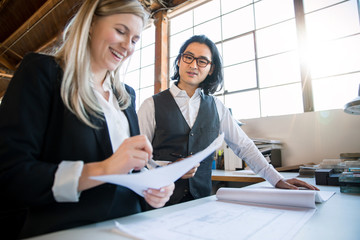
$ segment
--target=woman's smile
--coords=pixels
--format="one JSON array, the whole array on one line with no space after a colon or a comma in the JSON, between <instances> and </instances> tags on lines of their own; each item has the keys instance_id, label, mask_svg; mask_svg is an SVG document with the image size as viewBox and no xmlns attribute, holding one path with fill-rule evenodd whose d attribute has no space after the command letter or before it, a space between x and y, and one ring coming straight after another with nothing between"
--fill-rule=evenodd
<instances>
[{"instance_id":1,"label":"woman's smile","mask_svg":"<svg viewBox=\"0 0 360 240\"><path fill-rule=\"evenodd\" d=\"M114 49L110 47L109 46L110 51L113 55L117 61L121 61L122 59L126 57L126 54L122 54L118 52Z\"/></svg>"}]
</instances>

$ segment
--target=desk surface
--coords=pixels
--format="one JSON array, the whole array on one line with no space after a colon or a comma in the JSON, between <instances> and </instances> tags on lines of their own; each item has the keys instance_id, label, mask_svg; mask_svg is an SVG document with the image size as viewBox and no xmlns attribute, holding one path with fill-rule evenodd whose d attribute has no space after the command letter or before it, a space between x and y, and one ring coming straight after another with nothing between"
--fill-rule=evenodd
<instances>
[{"instance_id":1,"label":"desk surface","mask_svg":"<svg viewBox=\"0 0 360 240\"><path fill-rule=\"evenodd\" d=\"M214 170L212 170L212 177L211 177L213 181L222 181L241 182L249 182L256 183L264 181L264 179L257 175L254 175L242 174L238 171L215 170Z\"/></svg>"},{"instance_id":2,"label":"desk surface","mask_svg":"<svg viewBox=\"0 0 360 240\"><path fill-rule=\"evenodd\" d=\"M360 194L350 194L340 193L339 186L318 186L321 190L328 191L335 191L336 193L327 202L320 204L316 204L317 210L307 223L302 227L293 240L333 239L336 240L342 239L351 240L359 239L360 233L360 229L359 225L360 221ZM112 240L129 239L113 232L114 226L114 220L111 220L103 222L44 235L38 237L32 238L33 240L82 239L92 240L93 239ZM155 218L162 215L189 207L199 205L206 202L216 200L215 196L208 197L188 202L147 212L141 213L126 217L116 219L119 223L126 222L135 222L145 218ZM262 186L270 186L269 182L261 182L247 187L250 188ZM280 173L286 178L297 177L298 173ZM300 178L312 184L315 184L315 179L311 178Z\"/></svg>"}]
</instances>

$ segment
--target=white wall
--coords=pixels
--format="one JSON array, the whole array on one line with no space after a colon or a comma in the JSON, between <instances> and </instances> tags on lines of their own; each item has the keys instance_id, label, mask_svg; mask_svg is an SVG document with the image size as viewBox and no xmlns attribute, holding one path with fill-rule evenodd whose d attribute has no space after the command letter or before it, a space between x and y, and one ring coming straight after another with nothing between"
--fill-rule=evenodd
<instances>
[{"instance_id":1,"label":"white wall","mask_svg":"<svg viewBox=\"0 0 360 240\"><path fill-rule=\"evenodd\" d=\"M300 114L241 120L244 124L242 128L250 138L261 138L281 140L284 143L282 151L282 166L290 166L300 164L304 164L312 162L317 164L326 158L340 158L340 153L360 152L360 115L352 115L344 113L342 109L317 112L312 112Z\"/></svg>"}]
</instances>

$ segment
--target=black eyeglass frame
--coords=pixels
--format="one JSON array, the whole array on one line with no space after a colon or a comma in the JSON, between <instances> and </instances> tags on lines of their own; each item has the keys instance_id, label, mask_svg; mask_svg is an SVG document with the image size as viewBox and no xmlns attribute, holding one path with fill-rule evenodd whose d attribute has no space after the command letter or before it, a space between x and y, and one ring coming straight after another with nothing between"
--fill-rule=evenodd
<instances>
[{"instance_id":1,"label":"black eyeglass frame","mask_svg":"<svg viewBox=\"0 0 360 240\"><path fill-rule=\"evenodd\" d=\"M182 61L185 63L190 64L191 64L195 59L198 66L199 67L204 68L208 66L209 64L212 65L212 61L210 61L207 59L203 57L201 57L197 58L190 54L184 53L182 53L181 56ZM183 58L185 57L190 57L193 59L189 62L188 62ZM207 62L207 64L203 66L202 65L201 61L199 65L199 60L202 60Z\"/></svg>"}]
</instances>

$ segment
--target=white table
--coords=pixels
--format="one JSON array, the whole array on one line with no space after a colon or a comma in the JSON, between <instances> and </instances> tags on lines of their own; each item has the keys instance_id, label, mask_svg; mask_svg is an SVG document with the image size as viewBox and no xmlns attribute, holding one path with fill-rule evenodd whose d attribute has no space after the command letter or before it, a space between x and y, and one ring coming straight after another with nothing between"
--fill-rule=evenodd
<instances>
[{"instance_id":1,"label":"white table","mask_svg":"<svg viewBox=\"0 0 360 240\"><path fill-rule=\"evenodd\" d=\"M317 240L322 239L327 240L331 239L342 240L356 240L360 239L360 194L350 194L340 193L339 186L318 186L321 190L328 191L335 191L336 193L326 202L321 204L317 204L317 210L310 220L305 224L295 236L294 240ZM57 232L31 238L33 240L61 240L65 239L110 240L128 239L113 232L114 224L114 220L103 222L67 230ZM191 206L195 206L210 201L216 201L215 195L204 198L172 206L133 215L126 217L116 219L119 223L128 222L136 222L145 218L155 218L171 212L183 209ZM298 173L280 173L286 178L297 177ZM250 188L269 185L266 181L248 186ZM301 178L301 180L314 184L315 178ZM238 233L241 234L241 229Z\"/></svg>"}]
</instances>

